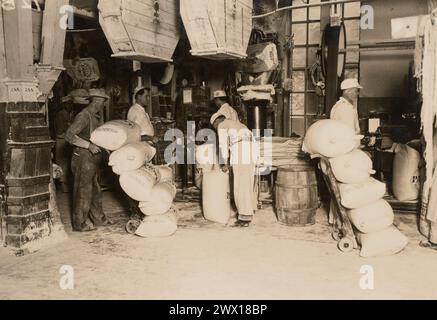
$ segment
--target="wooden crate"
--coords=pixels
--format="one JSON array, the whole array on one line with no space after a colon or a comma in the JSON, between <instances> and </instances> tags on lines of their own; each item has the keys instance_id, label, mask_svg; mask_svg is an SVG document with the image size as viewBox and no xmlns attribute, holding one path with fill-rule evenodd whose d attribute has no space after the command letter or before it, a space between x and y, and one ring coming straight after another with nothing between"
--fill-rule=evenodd
<instances>
[{"instance_id":1,"label":"wooden crate","mask_svg":"<svg viewBox=\"0 0 437 320\"><path fill-rule=\"evenodd\" d=\"M107 0L98 2L100 24L105 34L114 53L113 57L135 60L147 63L166 62L171 62L173 54L179 40L178 10L178 2L175 0ZM159 4L155 7L155 2Z\"/></svg>"},{"instance_id":2,"label":"wooden crate","mask_svg":"<svg viewBox=\"0 0 437 320\"><path fill-rule=\"evenodd\" d=\"M248 45L252 29L252 13L253 5L252 0L180 0L180 13L192 48L191 53L195 56L200 56L211 59L220 60L245 58Z\"/></svg>"}]
</instances>

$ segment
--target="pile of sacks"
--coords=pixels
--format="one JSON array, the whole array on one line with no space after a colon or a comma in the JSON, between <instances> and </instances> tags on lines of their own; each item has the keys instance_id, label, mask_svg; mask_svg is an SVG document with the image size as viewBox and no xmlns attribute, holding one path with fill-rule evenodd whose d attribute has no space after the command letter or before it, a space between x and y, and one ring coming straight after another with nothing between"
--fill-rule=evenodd
<instances>
[{"instance_id":1,"label":"pile of sacks","mask_svg":"<svg viewBox=\"0 0 437 320\"><path fill-rule=\"evenodd\" d=\"M131 121L115 120L106 123L95 130L92 134L90 140L96 145L112 152L109 158L109 164L112 168L113 172L120 176L119 180L122 190L131 198L139 202L139 208L145 217L136 231L137 235L144 237L170 236L177 231L177 216L172 207L176 194L176 188L173 182L173 170L167 166L154 166L149 163L156 154L156 150L146 142L141 142L140 127Z\"/></svg>"},{"instance_id":2,"label":"pile of sacks","mask_svg":"<svg viewBox=\"0 0 437 320\"><path fill-rule=\"evenodd\" d=\"M334 175L338 182L342 206L346 208L350 220L357 230L357 239L361 246L360 257L371 257L389 255L401 252L406 246L409 240L393 225L394 219L394 213L389 203L383 200L386 190L385 184L371 177L374 173L371 160L367 154L359 149L361 136L355 134L354 130L341 122L334 120L321 120L312 125L308 130L303 145L303 150L315 157L320 155L328 158ZM320 169L326 173L326 168Z\"/></svg>"}]
</instances>

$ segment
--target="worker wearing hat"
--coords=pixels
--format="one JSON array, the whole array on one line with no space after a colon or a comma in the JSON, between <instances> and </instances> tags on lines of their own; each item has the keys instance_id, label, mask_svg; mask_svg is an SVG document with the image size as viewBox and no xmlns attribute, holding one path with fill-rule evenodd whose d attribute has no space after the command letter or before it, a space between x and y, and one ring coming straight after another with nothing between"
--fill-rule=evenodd
<instances>
[{"instance_id":1,"label":"worker wearing hat","mask_svg":"<svg viewBox=\"0 0 437 320\"><path fill-rule=\"evenodd\" d=\"M149 89L142 86L135 88L134 95L134 103L129 110L127 116L127 120L134 122L140 126L141 130L141 135L143 136L143 140L153 140L154 134L155 136L154 128L146 111L146 107L148 106L149 102Z\"/></svg>"},{"instance_id":2,"label":"worker wearing hat","mask_svg":"<svg viewBox=\"0 0 437 320\"><path fill-rule=\"evenodd\" d=\"M343 95L331 110L330 119L340 121L344 123L350 127L354 130L356 134L360 133L359 119L358 116L357 105L360 89L364 88L361 86L356 78L351 78L349 79L345 79L341 84L341 90L343 91ZM331 224L334 223L334 217L338 216L337 212L338 210L333 200L332 200L330 204L329 221Z\"/></svg>"},{"instance_id":3,"label":"worker wearing hat","mask_svg":"<svg viewBox=\"0 0 437 320\"><path fill-rule=\"evenodd\" d=\"M102 158L101 149L90 141L91 133L98 127L103 124L103 120L102 116L104 104L109 98L103 89L89 89L89 96L90 104L75 117L74 121L67 131L65 138L73 147L73 154L71 163L71 167L74 177L72 222L73 230L82 232L95 230L97 226L112 224L113 222L108 219L103 210L101 196L101 189L98 180L99 170Z\"/></svg>"},{"instance_id":4,"label":"worker wearing hat","mask_svg":"<svg viewBox=\"0 0 437 320\"><path fill-rule=\"evenodd\" d=\"M63 174L60 178L61 183L63 192L68 192L69 186L69 160L71 156L71 151L65 139L65 135L67 130L73 121L73 97L69 95L61 98L61 104L54 117L54 127L56 136L55 153L56 159L56 164L62 168Z\"/></svg>"},{"instance_id":5,"label":"worker wearing hat","mask_svg":"<svg viewBox=\"0 0 437 320\"><path fill-rule=\"evenodd\" d=\"M223 171L227 172L231 166L233 175L233 188L235 204L238 211L238 219L234 226L239 227L248 227L253 218L255 210L255 195L254 190L255 168L258 157L258 150L251 131L245 125L238 121L228 119L226 114L219 112L211 117L211 123L218 133L219 151L219 157L221 166Z\"/></svg>"},{"instance_id":6,"label":"worker wearing hat","mask_svg":"<svg viewBox=\"0 0 437 320\"><path fill-rule=\"evenodd\" d=\"M227 98L226 92L222 90L219 90L214 92L213 96L213 100L216 105L219 109L218 112L213 115L214 116L220 115L224 115L226 119L235 121L239 122L239 119L237 111L232 107L230 106L228 96Z\"/></svg>"},{"instance_id":7,"label":"worker wearing hat","mask_svg":"<svg viewBox=\"0 0 437 320\"><path fill-rule=\"evenodd\" d=\"M360 90L360 89L364 88L359 84L358 80L354 78L344 80L341 84L341 89L343 92L343 94L339 101L335 104L331 111L330 118L334 120L338 120L346 124L352 128L358 135L360 132L359 121L357 107L356 108Z\"/></svg>"}]
</instances>

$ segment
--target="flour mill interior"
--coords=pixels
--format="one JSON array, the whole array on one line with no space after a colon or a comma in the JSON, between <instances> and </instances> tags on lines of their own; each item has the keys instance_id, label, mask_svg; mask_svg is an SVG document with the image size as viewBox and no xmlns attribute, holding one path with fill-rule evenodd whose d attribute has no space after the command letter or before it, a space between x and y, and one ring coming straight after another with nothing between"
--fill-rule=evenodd
<instances>
[{"instance_id":1,"label":"flour mill interior","mask_svg":"<svg viewBox=\"0 0 437 320\"><path fill-rule=\"evenodd\" d=\"M436 298L437 281L429 276L437 261L437 189L435 175L437 95L437 0L34 0L23 6L16 0L2 0L0 11L0 258L0 298L58 299L60 285L45 270L56 270L67 264L76 270L76 289L62 291L62 298L207 299L253 299ZM370 293L355 286L360 264L375 266L385 283ZM40 266L31 279L21 277L34 265ZM335 283L339 290L325 290Z\"/></svg>"}]
</instances>

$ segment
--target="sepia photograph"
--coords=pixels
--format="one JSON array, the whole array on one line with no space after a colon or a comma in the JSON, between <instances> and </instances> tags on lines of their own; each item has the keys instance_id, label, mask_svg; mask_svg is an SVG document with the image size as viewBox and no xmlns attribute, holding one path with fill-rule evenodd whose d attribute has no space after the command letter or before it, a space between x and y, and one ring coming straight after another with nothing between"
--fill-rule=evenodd
<instances>
[{"instance_id":1,"label":"sepia photograph","mask_svg":"<svg viewBox=\"0 0 437 320\"><path fill-rule=\"evenodd\" d=\"M264 318L279 310L274 301L331 300L437 300L437 14L437 0L0 0L0 301L27 300L139 300L157 311L158 319L233 317Z\"/></svg>"}]
</instances>

